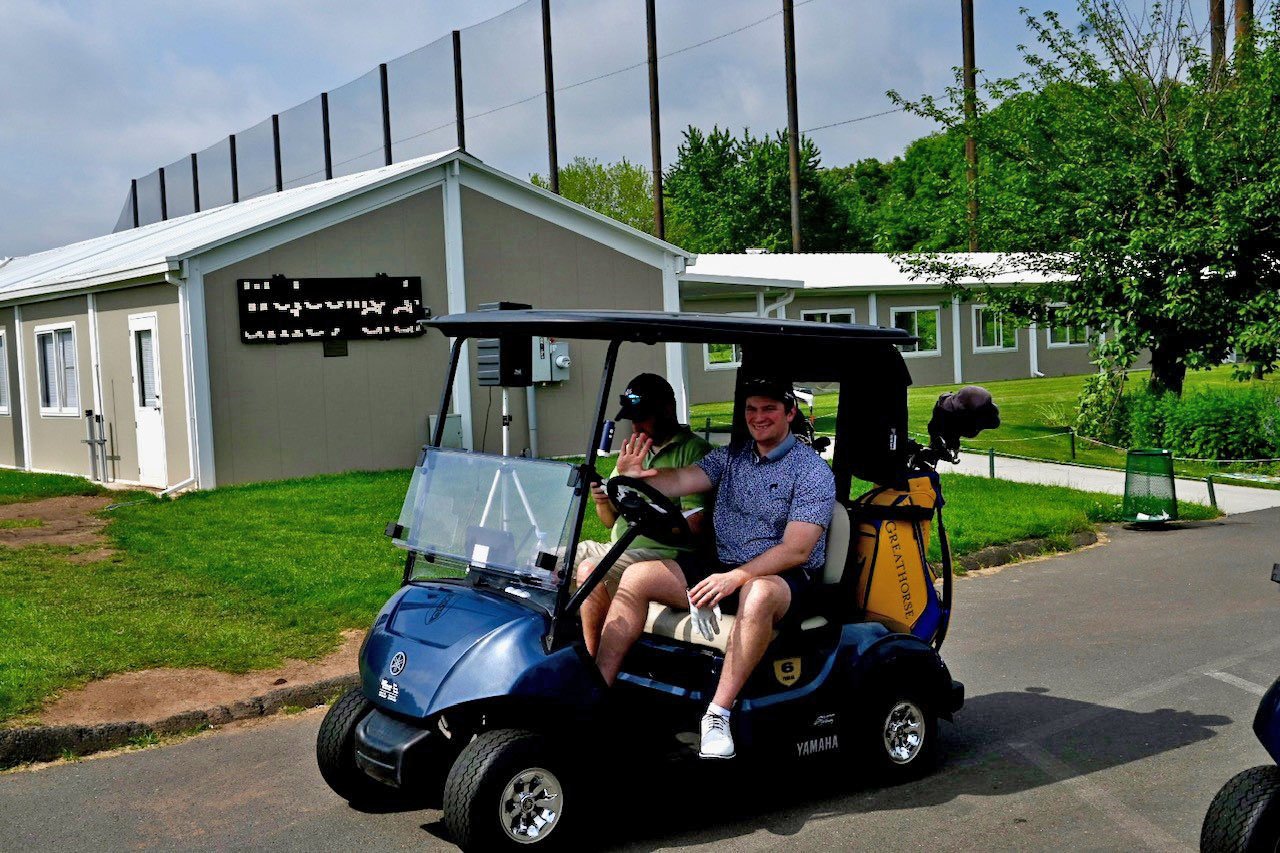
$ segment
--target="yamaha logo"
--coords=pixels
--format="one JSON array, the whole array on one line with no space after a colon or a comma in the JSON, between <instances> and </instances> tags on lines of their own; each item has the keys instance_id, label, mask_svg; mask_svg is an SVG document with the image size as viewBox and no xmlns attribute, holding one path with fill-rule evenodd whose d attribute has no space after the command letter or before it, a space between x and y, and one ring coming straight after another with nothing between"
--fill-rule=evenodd
<instances>
[{"instance_id":1,"label":"yamaha logo","mask_svg":"<svg viewBox=\"0 0 1280 853\"><path fill-rule=\"evenodd\" d=\"M390 663L389 669L391 676L399 676L404 669L407 661L405 653L401 651L396 653L393 657Z\"/></svg>"}]
</instances>

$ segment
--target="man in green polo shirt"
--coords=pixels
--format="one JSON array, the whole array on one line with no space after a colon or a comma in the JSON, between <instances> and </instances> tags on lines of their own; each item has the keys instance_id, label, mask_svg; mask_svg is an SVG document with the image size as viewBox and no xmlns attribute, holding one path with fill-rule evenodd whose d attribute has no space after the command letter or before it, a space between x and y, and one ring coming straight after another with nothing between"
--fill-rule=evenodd
<instances>
[{"instance_id":1,"label":"man in green polo shirt","mask_svg":"<svg viewBox=\"0 0 1280 853\"><path fill-rule=\"evenodd\" d=\"M674 391L664 378L653 373L642 373L634 378L621 396L622 406L614 420L631 420L633 432L649 437L653 444L644 461L644 468L679 468L694 464L712 450L713 446L677 421ZM603 580L583 603L580 611L587 651L595 656L605 617L624 570L634 562L677 558L679 552L690 550L669 547L641 535L617 560ZM583 583L611 546L627 530L627 523L620 518L601 485L595 484L592 491L598 517L605 525L612 527L610 543L587 541L579 543L575 559L577 583ZM682 498L680 503L696 539L700 531L707 494L694 494ZM610 477L617 475L616 465Z\"/></svg>"}]
</instances>

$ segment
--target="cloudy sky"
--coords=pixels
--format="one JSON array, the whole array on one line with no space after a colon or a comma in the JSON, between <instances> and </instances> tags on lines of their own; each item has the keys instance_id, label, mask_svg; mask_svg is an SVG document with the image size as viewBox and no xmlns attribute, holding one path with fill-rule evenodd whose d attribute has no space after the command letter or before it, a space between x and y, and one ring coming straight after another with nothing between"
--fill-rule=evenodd
<instances>
[{"instance_id":1,"label":"cloudy sky","mask_svg":"<svg viewBox=\"0 0 1280 853\"><path fill-rule=\"evenodd\" d=\"M450 30L462 28L468 149L483 160L521 177L546 168L539 2L395 0L370 3L345 0L127 0L111 3L70 0L0 0L0 257L27 254L112 231L134 179L172 163L183 180L171 180L170 206L190 204L189 173L180 173L190 152L200 152L203 207L228 198L225 137L238 133L242 196L272 184L269 115L282 113L287 180L304 180L320 163L318 92L330 90L335 159L340 173L381 164L377 63L389 61L396 160L453 146ZM811 131L827 165L898 154L909 141L935 128L902 112L838 124L893 109L884 92L942 93L961 57L959 0L795 0L800 126ZM657 0L660 63L664 160L669 166L685 125L750 127L758 133L786 126L780 0ZM648 94L644 57L644 0L553 0L560 160L579 155L648 162ZM975 0L978 67L997 77L1021 70L1016 47L1030 40L1017 6L1056 10L1075 22L1074 0Z\"/></svg>"}]
</instances>

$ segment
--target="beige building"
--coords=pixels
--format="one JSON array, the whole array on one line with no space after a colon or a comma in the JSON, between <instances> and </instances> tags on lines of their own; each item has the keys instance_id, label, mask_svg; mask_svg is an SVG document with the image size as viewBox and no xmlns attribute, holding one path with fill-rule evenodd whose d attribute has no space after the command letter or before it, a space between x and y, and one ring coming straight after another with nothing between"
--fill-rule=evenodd
<instances>
[{"instance_id":1,"label":"beige building","mask_svg":"<svg viewBox=\"0 0 1280 853\"><path fill-rule=\"evenodd\" d=\"M0 271L0 465L172 489L301 476L334 471L409 467L426 439L437 402L449 343L433 329L418 337L350 340L337 349L316 341L245 342L236 287L243 280L392 276L421 278L422 301L436 315L476 309L481 303L507 299L546 308L680 309L678 281L690 254L452 151L258 198L8 261ZM541 456L582 452L599 383L600 344L573 343L571 368L528 394L512 392L512 441L516 452L539 440ZM455 440L469 447L500 448L500 391L477 385L473 352L461 371L468 378L455 397ZM685 372L679 347L636 347L624 369L661 371L679 381ZM527 429L531 412L537 420L537 439ZM87 440L100 434L105 442L100 451Z\"/></svg>"}]
</instances>

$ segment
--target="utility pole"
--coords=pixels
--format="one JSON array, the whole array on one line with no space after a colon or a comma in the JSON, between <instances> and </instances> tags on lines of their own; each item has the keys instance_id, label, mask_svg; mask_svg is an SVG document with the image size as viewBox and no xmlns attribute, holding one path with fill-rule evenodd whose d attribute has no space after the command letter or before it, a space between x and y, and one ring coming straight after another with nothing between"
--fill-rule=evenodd
<instances>
[{"instance_id":1,"label":"utility pole","mask_svg":"<svg viewBox=\"0 0 1280 853\"><path fill-rule=\"evenodd\" d=\"M1254 15L1254 5L1253 0L1235 0L1234 5L1235 31L1235 47L1237 51L1250 41Z\"/></svg>"},{"instance_id":2,"label":"utility pole","mask_svg":"<svg viewBox=\"0 0 1280 853\"><path fill-rule=\"evenodd\" d=\"M969 126L965 141L966 177L969 197L968 212L969 242L969 252L978 252L977 222L978 218L977 175L977 160L976 143L972 133L972 124L976 117L976 82L974 37L973 0L961 0L962 21L964 108L965 121Z\"/></svg>"},{"instance_id":3,"label":"utility pole","mask_svg":"<svg viewBox=\"0 0 1280 853\"><path fill-rule=\"evenodd\" d=\"M792 251L798 254L801 250L799 172L799 142L796 75L794 20L794 0L783 0L784 43L787 98L790 189L791 224L792 236Z\"/></svg>"},{"instance_id":4,"label":"utility pole","mask_svg":"<svg viewBox=\"0 0 1280 853\"><path fill-rule=\"evenodd\" d=\"M653 171L654 233L660 239L665 239L665 224L662 182L658 72L657 61L655 0L646 0L646 19L649 83L651 130L651 142Z\"/></svg>"},{"instance_id":5,"label":"utility pole","mask_svg":"<svg viewBox=\"0 0 1280 853\"><path fill-rule=\"evenodd\" d=\"M1210 45L1211 49L1211 67L1215 75L1220 74L1225 62L1226 31L1225 18L1225 10L1226 0L1209 0Z\"/></svg>"}]
</instances>

